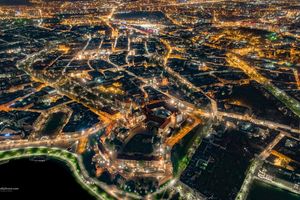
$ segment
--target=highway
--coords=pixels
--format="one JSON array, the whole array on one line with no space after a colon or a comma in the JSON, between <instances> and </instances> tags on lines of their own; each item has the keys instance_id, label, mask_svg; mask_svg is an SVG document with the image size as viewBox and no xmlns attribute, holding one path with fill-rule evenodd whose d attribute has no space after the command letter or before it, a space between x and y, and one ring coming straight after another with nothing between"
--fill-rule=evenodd
<instances>
[{"instance_id":1,"label":"highway","mask_svg":"<svg viewBox=\"0 0 300 200\"><path fill-rule=\"evenodd\" d=\"M34 141L26 140L14 140L4 141L0 142L0 150L8 150L18 148L33 147L46 146L50 147L57 146L64 146L76 141L80 139L96 133L102 129L106 127L106 124L97 124L97 125L82 132L75 132L71 134L73 135L60 135L53 139L44 139L46 140L41 139L33 140Z\"/></svg>"},{"instance_id":2,"label":"highway","mask_svg":"<svg viewBox=\"0 0 300 200\"><path fill-rule=\"evenodd\" d=\"M251 117L246 115L243 115L239 114L222 112L218 111L217 116L218 118L222 118L226 117L235 119L239 120L246 121L250 122L254 124L263 126L267 127L271 129L275 129L280 128L288 130L294 133L296 133L300 134L300 129L293 128L287 125L282 124L270 121L257 119Z\"/></svg>"}]
</instances>

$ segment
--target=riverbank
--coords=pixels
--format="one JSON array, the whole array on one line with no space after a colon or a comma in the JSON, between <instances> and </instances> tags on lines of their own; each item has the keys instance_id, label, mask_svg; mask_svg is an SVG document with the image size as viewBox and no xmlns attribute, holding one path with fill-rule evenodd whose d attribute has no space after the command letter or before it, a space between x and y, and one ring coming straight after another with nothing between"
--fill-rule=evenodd
<instances>
[{"instance_id":1,"label":"riverbank","mask_svg":"<svg viewBox=\"0 0 300 200\"><path fill-rule=\"evenodd\" d=\"M83 188L74 178L68 166L63 162L56 159L47 158L45 161L23 158L12 160L4 164L0 165L0 188L8 188L12 190L0 192L0 199L25 199L36 200L43 199L43 197L47 197L47 199L61 199L65 197L68 199L92 200L96 200L96 198Z\"/></svg>"},{"instance_id":2,"label":"riverbank","mask_svg":"<svg viewBox=\"0 0 300 200\"><path fill-rule=\"evenodd\" d=\"M72 173L78 183L92 195L98 199L110 200L115 199L110 196L88 177L84 175L84 173L81 168L78 158L78 155L72 153L65 150L60 149L56 148L38 147L39 148L32 147L21 149L14 149L6 151L0 151L0 162L8 160L12 160L24 158L28 158L34 156L45 156L62 161L68 166Z\"/></svg>"},{"instance_id":3,"label":"riverbank","mask_svg":"<svg viewBox=\"0 0 300 200\"><path fill-rule=\"evenodd\" d=\"M249 194L247 198L247 200L263 200L267 199L278 200L300 200L300 195L295 194L290 192L286 190L273 185L271 185L260 180L256 179L255 179L250 189Z\"/></svg>"}]
</instances>

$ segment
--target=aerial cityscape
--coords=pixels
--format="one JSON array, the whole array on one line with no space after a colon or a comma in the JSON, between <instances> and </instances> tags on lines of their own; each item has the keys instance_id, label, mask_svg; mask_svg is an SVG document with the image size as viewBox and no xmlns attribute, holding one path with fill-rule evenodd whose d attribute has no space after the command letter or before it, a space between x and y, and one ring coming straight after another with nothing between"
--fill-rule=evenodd
<instances>
[{"instance_id":1,"label":"aerial cityscape","mask_svg":"<svg viewBox=\"0 0 300 200\"><path fill-rule=\"evenodd\" d=\"M0 199L61 199L61 195L80 200L133 200L137 199L158 200L300 200L300 0L0 0Z\"/></svg>"}]
</instances>

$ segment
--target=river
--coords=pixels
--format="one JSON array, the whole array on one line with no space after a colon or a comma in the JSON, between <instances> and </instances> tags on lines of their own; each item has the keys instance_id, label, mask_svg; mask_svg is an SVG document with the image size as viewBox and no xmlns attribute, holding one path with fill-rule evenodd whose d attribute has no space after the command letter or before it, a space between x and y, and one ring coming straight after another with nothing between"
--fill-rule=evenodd
<instances>
[{"instance_id":1,"label":"river","mask_svg":"<svg viewBox=\"0 0 300 200\"><path fill-rule=\"evenodd\" d=\"M8 163L0 165L0 199L6 200L7 199L28 199L32 200L39 199L67 199L90 200L96 199L86 191L78 184L68 168L63 162L51 159L44 162L30 161L27 159L21 159L19 160L12 160Z\"/></svg>"},{"instance_id":2,"label":"river","mask_svg":"<svg viewBox=\"0 0 300 200\"><path fill-rule=\"evenodd\" d=\"M287 191L274 186L272 186L263 182L256 180L253 183L248 196L247 200L300 200L300 196Z\"/></svg>"}]
</instances>

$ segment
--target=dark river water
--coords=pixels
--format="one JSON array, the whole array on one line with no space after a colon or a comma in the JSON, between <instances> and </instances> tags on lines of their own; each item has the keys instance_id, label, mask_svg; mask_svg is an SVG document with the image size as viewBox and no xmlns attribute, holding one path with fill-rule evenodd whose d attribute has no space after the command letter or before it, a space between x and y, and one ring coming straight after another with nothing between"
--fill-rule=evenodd
<instances>
[{"instance_id":1,"label":"dark river water","mask_svg":"<svg viewBox=\"0 0 300 200\"><path fill-rule=\"evenodd\" d=\"M53 160L48 160L44 162L30 161L27 159L21 159L19 160L13 160L8 163L0 165L0 199L3 200L26 199L35 200L49 199L58 200L64 199L89 200L94 200L94 198L77 183L71 172L64 163L59 161ZM12 190L8 191L10 187Z\"/></svg>"},{"instance_id":2,"label":"dark river water","mask_svg":"<svg viewBox=\"0 0 300 200\"><path fill-rule=\"evenodd\" d=\"M247 200L300 200L300 196L281 189L256 180L253 184L250 190Z\"/></svg>"}]
</instances>

